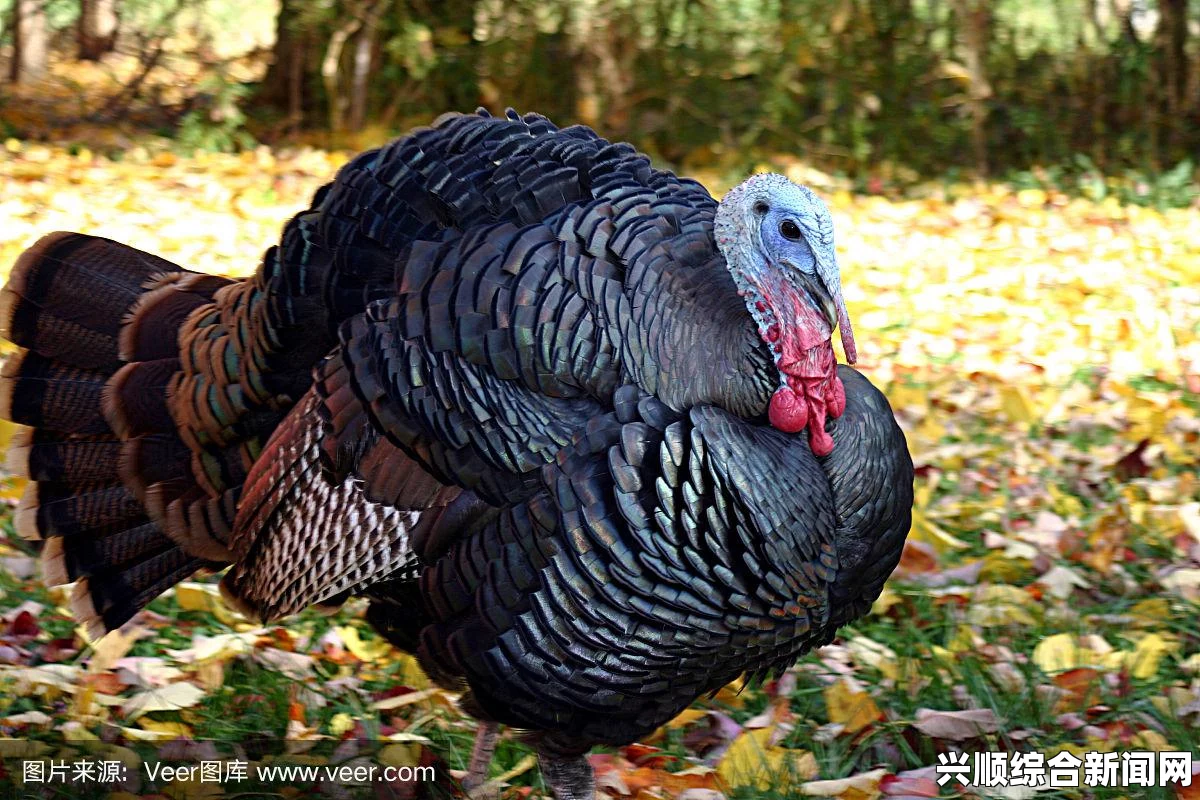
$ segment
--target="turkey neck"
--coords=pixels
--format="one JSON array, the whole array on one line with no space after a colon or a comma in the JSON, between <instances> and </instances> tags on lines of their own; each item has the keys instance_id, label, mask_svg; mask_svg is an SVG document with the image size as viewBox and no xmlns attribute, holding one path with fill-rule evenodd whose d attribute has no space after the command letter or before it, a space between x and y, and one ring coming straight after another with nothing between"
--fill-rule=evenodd
<instances>
[{"instance_id":1,"label":"turkey neck","mask_svg":"<svg viewBox=\"0 0 1200 800\"><path fill-rule=\"evenodd\" d=\"M717 405L747 419L763 416L777 383L775 364L727 269L723 257L718 256L697 267L672 269L659 274L655 290L647 294L635 293L634 318L649 333L658 364L643 366L640 383L673 410L683 411L692 406L704 404Z\"/></svg>"}]
</instances>

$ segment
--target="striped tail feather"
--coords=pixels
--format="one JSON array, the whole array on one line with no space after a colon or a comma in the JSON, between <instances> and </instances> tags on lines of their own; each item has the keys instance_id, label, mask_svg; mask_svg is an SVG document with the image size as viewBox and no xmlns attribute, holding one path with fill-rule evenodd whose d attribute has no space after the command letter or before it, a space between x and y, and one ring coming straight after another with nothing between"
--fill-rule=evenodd
<instances>
[{"instance_id":1,"label":"striped tail feather","mask_svg":"<svg viewBox=\"0 0 1200 800\"><path fill-rule=\"evenodd\" d=\"M211 293L224 280L197 275L155 256L107 239L74 233L52 233L21 255L0 295L0 334L24 349L9 358L0 372L0 416L29 427L13 437L8 458L9 470L30 480L14 518L19 534L40 543L44 577L50 585L75 583L70 602L75 616L94 637L120 626L161 592L212 562L187 551L148 514L144 502L149 481L191 481L175 466L186 452L164 416L165 397L147 397L145 390L163 391L165 366L160 364L133 375L124 360L140 348L159 358L174 358L174 330L169 323L149 332L137 324L145 295L164 284L191 281ZM190 302L175 300L164 316L177 327L204 292ZM174 454L175 464L156 459L151 469L145 454Z\"/></svg>"}]
</instances>

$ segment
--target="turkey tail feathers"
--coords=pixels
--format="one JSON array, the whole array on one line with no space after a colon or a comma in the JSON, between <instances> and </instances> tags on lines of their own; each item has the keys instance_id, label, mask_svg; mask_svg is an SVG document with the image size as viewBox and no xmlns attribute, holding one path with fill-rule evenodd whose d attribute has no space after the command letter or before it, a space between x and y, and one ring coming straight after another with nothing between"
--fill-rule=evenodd
<instances>
[{"instance_id":1,"label":"turkey tail feathers","mask_svg":"<svg viewBox=\"0 0 1200 800\"><path fill-rule=\"evenodd\" d=\"M78 621L95 637L121 625L159 594L209 562L177 545L148 515L142 501L146 485L122 477L147 477L144 470L128 470L141 451L173 451L163 378L169 370L160 362L122 365L123 357L123 340L149 339L164 358L175 344L171 326L157 326L156 336L139 337L137 325L126 327L147 292L163 281L210 280L154 256L107 239L72 233L54 233L38 241L20 257L0 295L0 334L25 349L9 358L0 372L0 416L31 427L14 435L8 455L8 469L29 479L14 520L20 535L40 543L44 577L51 586L75 582L70 603Z\"/></svg>"},{"instance_id":2,"label":"turkey tail feathers","mask_svg":"<svg viewBox=\"0 0 1200 800\"><path fill-rule=\"evenodd\" d=\"M321 464L321 436L320 397L311 389L277 428L247 478L238 510L234 535L230 545L235 562L220 586L226 602L251 618L267 621L298 612L307 606L344 600L348 593L400 574L410 578L416 562L409 535L422 513L378 504L365 497L363 483L355 478L334 483L326 480Z\"/></svg>"},{"instance_id":3,"label":"turkey tail feathers","mask_svg":"<svg viewBox=\"0 0 1200 800\"><path fill-rule=\"evenodd\" d=\"M119 366L118 338L123 317L142 292L146 281L159 273L184 271L169 261L110 240L76 233L60 232L46 235L20 256L0 296L0 335L44 358L86 369L108 372Z\"/></svg>"}]
</instances>

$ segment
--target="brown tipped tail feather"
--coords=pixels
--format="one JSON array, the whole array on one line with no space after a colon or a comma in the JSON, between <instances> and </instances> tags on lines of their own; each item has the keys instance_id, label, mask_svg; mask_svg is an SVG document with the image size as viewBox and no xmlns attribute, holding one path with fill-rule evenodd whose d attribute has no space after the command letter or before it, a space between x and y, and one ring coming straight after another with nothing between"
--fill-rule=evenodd
<instances>
[{"instance_id":1,"label":"brown tipped tail feather","mask_svg":"<svg viewBox=\"0 0 1200 800\"><path fill-rule=\"evenodd\" d=\"M0 334L23 348L0 371L0 416L29 427L13 437L8 469L31 480L15 516L19 533L40 543L45 580L52 585L75 583L70 602L75 615L94 637L120 626L158 595L198 570L235 564L221 586L231 604L252 618L267 620L335 600L384 578L405 574L415 561L408 537L426 507L444 505L458 493L441 485L385 441L362 442L365 452L379 451L382 475L363 473L387 499L370 495L362 478L339 475L328 481L322 466L322 398L312 389L291 394L265 388L270 381L303 387L311 381L305 355L289 340L264 349L279 328L263 333L253 326L278 322L278 308L301 314L303 296L286 294L286 265L270 250L257 277L241 282L199 274L109 239L58 232L42 239L20 257L0 295ZM325 346L319 327L294 324L289 334L316 350ZM300 266L315 277L325 265L318 256ZM324 291L316 278L302 285L314 295Z\"/></svg>"},{"instance_id":2,"label":"brown tipped tail feather","mask_svg":"<svg viewBox=\"0 0 1200 800\"><path fill-rule=\"evenodd\" d=\"M44 575L49 584L75 583L71 603L78 620L95 636L120 625L158 594L212 561L186 551L146 510L146 481L185 481L186 452L165 415L165 386L142 384L130 392L128 380L139 365L123 361L140 355L122 348L141 324L158 324L155 341L171 341L182 319L166 319L174 328L149 314L139 319L135 314L145 295L164 284L190 279L216 289L217 279L190 273L165 260L106 239L71 233L57 233L44 237L20 257L0 295L0 334L24 349L7 360L0 376L0 416L30 427L14 436L8 459L9 470L30 480L15 516L19 534L41 543ZM154 449L177 457L157 460L161 475L138 468L146 451ZM161 376L169 364L146 362ZM203 294L193 297L193 305L202 302Z\"/></svg>"}]
</instances>

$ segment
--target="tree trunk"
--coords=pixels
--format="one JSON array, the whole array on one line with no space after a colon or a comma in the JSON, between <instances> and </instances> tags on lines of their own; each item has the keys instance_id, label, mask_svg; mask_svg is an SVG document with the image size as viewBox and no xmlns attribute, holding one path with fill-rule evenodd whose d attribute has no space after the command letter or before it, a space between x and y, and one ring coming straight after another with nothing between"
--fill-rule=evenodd
<instances>
[{"instance_id":1,"label":"tree trunk","mask_svg":"<svg viewBox=\"0 0 1200 800\"><path fill-rule=\"evenodd\" d=\"M375 2L364 9L363 27L358 36L354 53L350 105L347 123L350 131L361 131L366 123L371 62L383 8L382 2Z\"/></svg>"},{"instance_id":2,"label":"tree trunk","mask_svg":"<svg viewBox=\"0 0 1200 800\"><path fill-rule=\"evenodd\" d=\"M45 8L42 0L13 0L12 13L12 27L14 34L14 50L10 70L10 82L17 83L24 80L36 80L45 74L47 67L47 35L44 12Z\"/></svg>"},{"instance_id":3,"label":"tree trunk","mask_svg":"<svg viewBox=\"0 0 1200 800\"><path fill-rule=\"evenodd\" d=\"M954 0L953 6L964 54L965 65L970 81L967 96L967 105L972 124L971 137L973 154L976 168L981 176L986 176L989 168L987 153L987 126L988 106L986 101L993 93L987 77L986 58L991 36L991 12L989 0Z\"/></svg>"},{"instance_id":4,"label":"tree trunk","mask_svg":"<svg viewBox=\"0 0 1200 800\"><path fill-rule=\"evenodd\" d=\"M321 73L328 105L328 128L331 134L343 131L345 114L349 102L341 91L339 79L341 58L346 42L361 28L361 22L357 19L350 19L334 31L330 37L321 66Z\"/></svg>"},{"instance_id":5,"label":"tree trunk","mask_svg":"<svg viewBox=\"0 0 1200 800\"><path fill-rule=\"evenodd\" d=\"M622 13L606 0L573 3L566 27L577 62L573 65L577 100L575 112L580 121L594 127L601 127L618 136L628 130L631 112L630 99L638 43L624 35L623 24L627 22Z\"/></svg>"},{"instance_id":6,"label":"tree trunk","mask_svg":"<svg viewBox=\"0 0 1200 800\"><path fill-rule=\"evenodd\" d=\"M78 28L78 55L80 59L96 61L114 49L117 31L117 0L82 0Z\"/></svg>"},{"instance_id":7,"label":"tree trunk","mask_svg":"<svg viewBox=\"0 0 1200 800\"><path fill-rule=\"evenodd\" d=\"M1133 22L1134 9L1133 0L1113 0L1113 9L1119 20L1121 29L1123 36L1129 44L1135 45L1139 42L1139 37Z\"/></svg>"},{"instance_id":8,"label":"tree trunk","mask_svg":"<svg viewBox=\"0 0 1200 800\"><path fill-rule=\"evenodd\" d=\"M254 105L261 108L271 109L284 119L284 127L289 129L302 126L313 112L315 101L313 94L316 74L315 63L311 56L311 33L300 24L300 10L298 0L282 0L276 23L276 38L273 48L271 62L262 81L255 92Z\"/></svg>"},{"instance_id":9,"label":"tree trunk","mask_svg":"<svg viewBox=\"0 0 1200 800\"><path fill-rule=\"evenodd\" d=\"M1160 82L1166 98L1167 124L1167 141L1172 150L1179 148L1190 103L1188 96L1188 61L1186 47L1188 28L1188 0L1159 0L1160 16L1158 32L1161 70Z\"/></svg>"}]
</instances>

